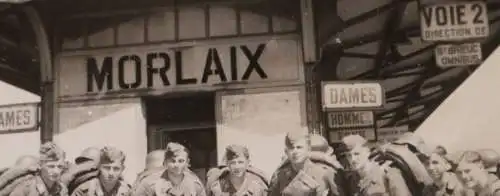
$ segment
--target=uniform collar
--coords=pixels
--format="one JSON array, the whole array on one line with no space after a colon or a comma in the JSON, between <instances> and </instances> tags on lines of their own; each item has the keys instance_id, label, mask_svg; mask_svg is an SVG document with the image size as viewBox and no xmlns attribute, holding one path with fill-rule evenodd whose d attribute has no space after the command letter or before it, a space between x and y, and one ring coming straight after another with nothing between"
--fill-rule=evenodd
<instances>
[{"instance_id":1,"label":"uniform collar","mask_svg":"<svg viewBox=\"0 0 500 196\"><path fill-rule=\"evenodd\" d=\"M62 185L59 183L58 182L54 183L53 187L52 187L49 189L46 185L42 178L39 176L37 176L36 179L36 187L37 191L41 194L45 193L49 193L50 195L54 195L60 193L62 189Z\"/></svg>"}]
</instances>

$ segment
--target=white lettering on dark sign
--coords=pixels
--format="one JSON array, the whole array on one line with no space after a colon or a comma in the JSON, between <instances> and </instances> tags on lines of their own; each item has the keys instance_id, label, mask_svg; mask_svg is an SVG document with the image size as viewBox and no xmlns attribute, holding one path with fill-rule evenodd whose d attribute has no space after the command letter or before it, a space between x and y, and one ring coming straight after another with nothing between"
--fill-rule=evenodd
<instances>
[{"instance_id":1,"label":"white lettering on dark sign","mask_svg":"<svg viewBox=\"0 0 500 196\"><path fill-rule=\"evenodd\" d=\"M0 107L0 132L10 131L23 130L32 129L36 129L38 119L38 115L37 111L38 109L36 104L32 105L17 105Z\"/></svg>"},{"instance_id":2,"label":"white lettering on dark sign","mask_svg":"<svg viewBox=\"0 0 500 196\"><path fill-rule=\"evenodd\" d=\"M409 131L409 127L407 126L398 126L400 127L382 128L377 129L377 140L380 141L386 141L386 142L395 140L403 134Z\"/></svg>"},{"instance_id":3,"label":"white lettering on dark sign","mask_svg":"<svg viewBox=\"0 0 500 196\"><path fill-rule=\"evenodd\" d=\"M467 43L461 44L456 45L452 44L440 45L436 46L435 51L436 62L438 66L443 67L457 66L476 65L481 63L482 59L481 44L479 43Z\"/></svg>"},{"instance_id":4,"label":"white lettering on dark sign","mask_svg":"<svg viewBox=\"0 0 500 196\"><path fill-rule=\"evenodd\" d=\"M120 56L108 56L103 58L101 65L96 58L92 57L87 58L86 62L87 70L87 92L95 92L132 89L145 88L151 88L158 85L153 82L159 78L163 86L179 85L202 84L207 83L210 77L215 77L222 83L232 81L245 81L249 79L252 74L256 74L262 79L266 79L269 77L260 63L259 59L265 50L267 44L258 44L256 51L251 51L246 45L232 46L229 49L229 54L222 54L215 48L209 48L206 52L203 68L199 70L199 77L186 78L183 73L184 64L182 51L176 51L172 53L164 52L155 52L147 53L145 56L132 54ZM236 52L243 53L248 63L243 70L237 70L243 66L238 64L239 60ZM133 67L135 77L127 80L126 71ZM175 68L174 78L167 77L167 73L172 72L171 67ZM224 70L222 63L229 64L230 70ZM161 62L161 67L157 67L153 66L153 62ZM223 60L222 55L230 57ZM145 71L147 78L142 78ZM239 75L243 73L241 77Z\"/></svg>"},{"instance_id":5,"label":"white lettering on dark sign","mask_svg":"<svg viewBox=\"0 0 500 196\"><path fill-rule=\"evenodd\" d=\"M473 2L468 2L452 4L448 4L432 5L424 7L421 12L421 23L422 39L426 41L446 41L479 38L483 38L489 36L489 25L486 4L484 1L475 1Z\"/></svg>"},{"instance_id":6,"label":"white lettering on dark sign","mask_svg":"<svg viewBox=\"0 0 500 196\"><path fill-rule=\"evenodd\" d=\"M359 135L363 137L368 140L375 140L375 129L373 128L366 128L364 129L349 129L335 130L329 131L329 142L339 142L341 141L343 137L350 135Z\"/></svg>"},{"instance_id":7,"label":"white lettering on dark sign","mask_svg":"<svg viewBox=\"0 0 500 196\"><path fill-rule=\"evenodd\" d=\"M364 108L381 107L383 104L384 94L381 85L378 83L356 83L352 84L344 83L330 83L323 86L323 106L325 109L336 108Z\"/></svg>"},{"instance_id":8,"label":"white lettering on dark sign","mask_svg":"<svg viewBox=\"0 0 500 196\"><path fill-rule=\"evenodd\" d=\"M341 128L362 127L373 126L374 124L374 116L372 111L351 111L347 112L330 112L327 114L328 118L327 119L329 128Z\"/></svg>"}]
</instances>

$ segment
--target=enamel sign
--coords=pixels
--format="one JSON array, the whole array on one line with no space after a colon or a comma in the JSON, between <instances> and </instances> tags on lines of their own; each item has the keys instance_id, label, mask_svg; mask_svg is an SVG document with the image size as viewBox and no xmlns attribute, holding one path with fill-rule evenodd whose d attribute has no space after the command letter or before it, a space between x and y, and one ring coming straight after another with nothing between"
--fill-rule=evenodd
<instances>
[{"instance_id":1,"label":"enamel sign","mask_svg":"<svg viewBox=\"0 0 500 196\"><path fill-rule=\"evenodd\" d=\"M487 13L487 7L484 1L471 1L467 2L462 2L450 4L441 4L425 6L420 13L421 29L421 33L423 41L452 41L484 38L489 35L489 25Z\"/></svg>"},{"instance_id":2,"label":"enamel sign","mask_svg":"<svg viewBox=\"0 0 500 196\"><path fill-rule=\"evenodd\" d=\"M482 56L481 45L480 43L466 43L464 44L450 44L440 45L436 46L435 50L435 54L436 64L441 67L444 68L456 66L461 66L474 65L481 64L482 60Z\"/></svg>"},{"instance_id":3,"label":"enamel sign","mask_svg":"<svg viewBox=\"0 0 500 196\"><path fill-rule=\"evenodd\" d=\"M10 105L0 106L0 133L28 130L36 130L38 125L38 104L16 104L14 105Z\"/></svg>"},{"instance_id":4,"label":"enamel sign","mask_svg":"<svg viewBox=\"0 0 500 196\"><path fill-rule=\"evenodd\" d=\"M323 110L334 109L358 109L375 108L382 107L384 102L384 93L382 87L379 83L373 82L338 83L323 83L322 90L323 97L322 98Z\"/></svg>"}]
</instances>

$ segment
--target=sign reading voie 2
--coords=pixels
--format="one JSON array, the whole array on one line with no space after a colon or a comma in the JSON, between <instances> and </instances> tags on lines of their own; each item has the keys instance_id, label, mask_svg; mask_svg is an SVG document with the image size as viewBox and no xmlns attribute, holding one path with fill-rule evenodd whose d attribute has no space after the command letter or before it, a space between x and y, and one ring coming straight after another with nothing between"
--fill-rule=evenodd
<instances>
[{"instance_id":1,"label":"sign reading voie 2","mask_svg":"<svg viewBox=\"0 0 500 196\"><path fill-rule=\"evenodd\" d=\"M325 110L352 109L357 109L378 108L383 106L385 95L381 85L375 82L355 82L351 83L337 82L324 82L322 85L322 103L324 111Z\"/></svg>"},{"instance_id":2,"label":"sign reading voie 2","mask_svg":"<svg viewBox=\"0 0 500 196\"><path fill-rule=\"evenodd\" d=\"M468 39L474 39L487 37L489 34L489 26L486 3L483 1L471 1L466 2L459 2L451 4L439 4L426 6L422 9L420 18L421 24L421 33L423 41L454 41Z\"/></svg>"},{"instance_id":3,"label":"sign reading voie 2","mask_svg":"<svg viewBox=\"0 0 500 196\"><path fill-rule=\"evenodd\" d=\"M105 54L94 52L96 55L89 55L61 56L60 61L60 97L66 97L102 95L125 92L130 90L171 91L191 89L191 90L222 87L214 84L235 83L244 84L291 81L299 81L300 66L298 42L293 39L279 39L229 44L205 45L196 45L175 50L167 46L163 47L148 47L136 49L128 49L129 52L116 52Z\"/></svg>"}]
</instances>

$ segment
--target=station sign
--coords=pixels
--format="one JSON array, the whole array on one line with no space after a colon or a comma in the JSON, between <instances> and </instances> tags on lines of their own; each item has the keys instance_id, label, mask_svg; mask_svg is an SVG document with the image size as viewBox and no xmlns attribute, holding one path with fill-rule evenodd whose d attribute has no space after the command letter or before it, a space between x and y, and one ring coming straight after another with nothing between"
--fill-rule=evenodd
<instances>
[{"instance_id":1,"label":"station sign","mask_svg":"<svg viewBox=\"0 0 500 196\"><path fill-rule=\"evenodd\" d=\"M34 103L30 104L20 104L8 105L0 106L0 134L3 133L13 132L20 131L29 131L36 130L38 125L39 118L38 107L38 103Z\"/></svg>"},{"instance_id":2,"label":"station sign","mask_svg":"<svg viewBox=\"0 0 500 196\"><path fill-rule=\"evenodd\" d=\"M423 41L457 41L471 39L479 39L489 36L489 25L486 2L478 0L476 1L472 1L451 3L430 5L423 7L420 13L421 29L421 33Z\"/></svg>"},{"instance_id":3,"label":"station sign","mask_svg":"<svg viewBox=\"0 0 500 196\"><path fill-rule=\"evenodd\" d=\"M347 129L333 130L329 130L329 141L330 143L334 143L341 142L343 137L347 136L352 135L359 135L363 137L367 140L369 141L373 141L376 139L375 132L375 128L360 128L358 129Z\"/></svg>"},{"instance_id":4,"label":"station sign","mask_svg":"<svg viewBox=\"0 0 500 196\"><path fill-rule=\"evenodd\" d=\"M385 128L378 128L377 131L377 140L379 141L383 141L388 142L393 141L399 138L400 136L409 131L409 127L406 125L404 126L393 127Z\"/></svg>"},{"instance_id":5,"label":"station sign","mask_svg":"<svg viewBox=\"0 0 500 196\"><path fill-rule=\"evenodd\" d=\"M379 108L383 106L385 99L385 94L382 87L380 83L376 82L322 82L322 102L323 110L327 110L364 109L368 109Z\"/></svg>"},{"instance_id":6,"label":"station sign","mask_svg":"<svg viewBox=\"0 0 500 196\"><path fill-rule=\"evenodd\" d=\"M104 52L98 50L78 51L71 53L62 53L59 58L58 72L60 73L59 92L59 97L63 99L130 95L134 96L138 94L153 95L171 92L192 91L206 91L224 89L237 85L239 88L268 86L277 82L284 82L295 83L301 81L300 69L303 64L300 60L300 45L296 38L291 36L275 37L271 42L269 38L256 38L252 41L244 40L235 40L227 43L215 42L197 42L187 46L171 44L144 46L136 46L124 49L114 48Z\"/></svg>"},{"instance_id":7,"label":"station sign","mask_svg":"<svg viewBox=\"0 0 500 196\"><path fill-rule=\"evenodd\" d=\"M328 128L333 129L343 128L364 127L373 127L375 123L373 111L347 111L345 112L327 112L327 118Z\"/></svg>"},{"instance_id":8,"label":"station sign","mask_svg":"<svg viewBox=\"0 0 500 196\"><path fill-rule=\"evenodd\" d=\"M449 44L437 45L435 49L435 56L436 64L440 67L444 68L457 66L461 66L474 65L481 64L482 60L481 44L477 42L473 43Z\"/></svg>"}]
</instances>

